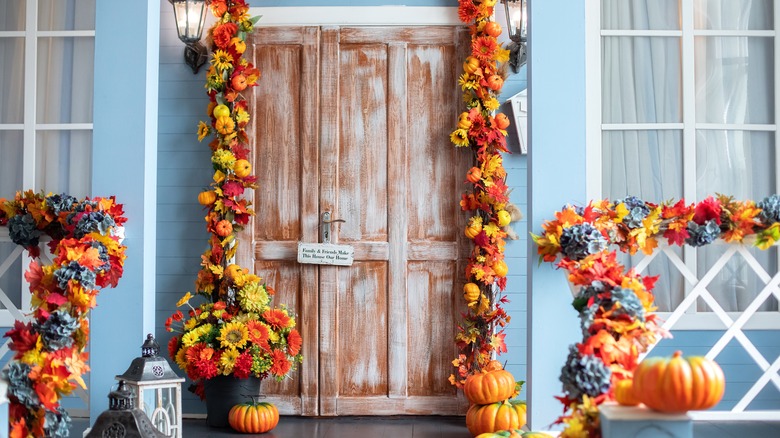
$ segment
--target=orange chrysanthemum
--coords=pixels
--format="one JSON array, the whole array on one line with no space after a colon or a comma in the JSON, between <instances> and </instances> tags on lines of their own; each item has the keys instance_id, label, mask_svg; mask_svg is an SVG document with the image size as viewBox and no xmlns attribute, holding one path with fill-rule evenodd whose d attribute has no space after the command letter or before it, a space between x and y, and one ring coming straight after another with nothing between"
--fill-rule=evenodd
<instances>
[{"instance_id":1,"label":"orange chrysanthemum","mask_svg":"<svg viewBox=\"0 0 780 438\"><path fill-rule=\"evenodd\" d=\"M264 350L270 349L268 342L270 335L269 330L267 326L257 321L251 320L246 323L248 331L248 336L250 341L255 344L259 346Z\"/></svg>"},{"instance_id":2,"label":"orange chrysanthemum","mask_svg":"<svg viewBox=\"0 0 780 438\"><path fill-rule=\"evenodd\" d=\"M296 329L292 329L287 338L288 350L288 354L292 356L296 356L300 351L302 344L302 337Z\"/></svg>"},{"instance_id":3,"label":"orange chrysanthemum","mask_svg":"<svg viewBox=\"0 0 780 438\"><path fill-rule=\"evenodd\" d=\"M459 5L458 12L459 19L463 22L469 23L475 20L477 16L478 11L477 7L470 1L461 1Z\"/></svg>"},{"instance_id":4,"label":"orange chrysanthemum","mask_svg":"<svg viewBox=\"0 0 780 438\"><path fill-rule=\"evenodd\" d=\"M499 46L495 38L487 36L482 36L472 40L472 55L482 61L487 62L493 60L497 53Z\"/></svg>"},{"instance_id":5,"label":"orange chrysanthemum","mask_svg":"<svg viewBox=\"0 0 780 438\"><path fill-rule=\"evenodd\" d=\"M291 364L288 360L284 352L280 350L274 350L271 354L272 356L273 364L270 370L270 373L276 376L283 376L287 374L291 368Z\"/></svg>"},{"instance_id":6,"label":"orange chrysanthemum","mask_svg":"<svg viewBox=\"0 0 780 438\"><path fill-rule=\"evenodd\" d=\"M263 319L273 328L278 330L284 328L288 327L291 321L290 317L281 310L277 309L270 309L262 314Z\"/></svg>"}]
</instances>

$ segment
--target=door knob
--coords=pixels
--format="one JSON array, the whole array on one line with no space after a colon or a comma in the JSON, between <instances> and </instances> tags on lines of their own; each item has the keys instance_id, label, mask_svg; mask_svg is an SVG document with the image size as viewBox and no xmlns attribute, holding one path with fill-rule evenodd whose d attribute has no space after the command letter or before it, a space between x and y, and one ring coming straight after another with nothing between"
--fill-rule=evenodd
<instances>
[{"instance_id":1,"label":"door knob","mask_svg":"<svg viewBox=\"0 0 780 438\"><path fill-rule=\"evenodd\" d=\"M322 213L320 226L321 230L321 243L331 243L331 223L339 222L343 223L347 222L342 219L331 219L331 213L326 211Z\"/></svg>"}]
</instances>

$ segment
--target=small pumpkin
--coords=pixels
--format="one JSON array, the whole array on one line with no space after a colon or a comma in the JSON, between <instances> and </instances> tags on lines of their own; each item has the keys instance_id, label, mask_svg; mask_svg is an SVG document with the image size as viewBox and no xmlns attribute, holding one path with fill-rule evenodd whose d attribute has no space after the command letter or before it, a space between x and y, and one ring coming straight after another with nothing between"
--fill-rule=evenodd
<instances>
[{"instance_id":1,"label":"small pumpkin","mask_svg":"<svg viewBox=\"0 0 780 438\"><path fill-rule=\"evenodd\" d=\"M457 126L459 129L463 129L467 130L471 127L472 123L469 117L469 113L468 112L464 112L460 114Z\"/></svg>"},{"instance_id":2,"label":"small pumpkin","mask_svg":"<svg viewBox=\"0 0 780 438\"><path fill-rule=\"evenodd\" d=\"M477 72L480 68L480 64L478 59L474 57L469 56L463 64L463 68L465 72L469 74L473 74Z\"/></svg>"},{"instance_id":3,"label":"small pumpkin","mask_svg":"<svg viewBox=\"0 0 780 438\"><path fill-rule=\"evenodd\" d=\"M252 170L252 165L248 160L240 159L235 161L233 168L235 175L239 178L244 178L250 175Z\"/></svg>"},{"instance_id":4,"label":"small pumpkin","mask_svg":"<svg viewBox=\"0 0 780 438\"><path fill-rule=\"evenodd\" d=\"M267 402L262 402L258 403L254 402L248 403L244 403L233 406L229 412L228 417L228 422L231 427L238 432L255 434L264 433L269 431L276 427L279 421L279 413L275 405Z\"/></svg>"},{"instance_id":5,"label":"small pumpkin","mask_svg":"<svg viewBox=\"0 0 780 438\"><path fill-rule=\"evenodd\" d=\"M490 370L485 370L469 375L466 380L463 388L464 394L469 401L473 404L483 405L502 401L511 397L514 393L516 383L514 377L510 372L503 369L494 369Z\"/></svg>"},{"instance_id":6,"label":"small pumpkin","mask_svg":"<svg viewBox=\"0 0 780 438\"><path fill-rule=\"evenodd\" d=\"M505 129L510 125L510 121L508 117L503 113L497 113L494 118L495 123L498 128L501 129Z\"/></svg>"},{"instance_id":7,"label":"small pumpkin","mask_svg":"<svg viewBox=\"0 0 780 438\"><path fill-rule=\"evenodd\" d=\"M245 76L241 74L237 74L232 77L231 82L232 87L237 91L242 91L247 88L247 81Z\"/></svg>"},{"instance_id":8,"label":"small pumpkin","mask_svg":"<svg viewBox=\"0 0 780 438\"><path fill-rule=\"evenodd\" d=\"M634 372L633 381L633 387L634 393L640 401L650 408L661 412L672 413L679 413L691 410L703 410L715 406L722 398L725 388L725 378L723 372L716 362L701 356L682 357L682 352L678 351L670 358L653 357L644 359Z\"/></svg>"},{"instance_id":9,"label":"small pumpkin","mask_svg":"<svg viewBox=\"0 0 780 438\"><path fill-rule=\"evenodd\" d=\"M617 382L615 386L614 395L615 393L615 399L620 405L629 406L637 406L640 402L636 396L633 389L633 381L630 379L625 379Z\"/></svg>"},{"instance_id":10,"label":"small pumpkin","mask_svg":"<svg viewBox=\"0 0 780 438\"><path fill-rule=\"evenodd\" d=\"M488 35L493 37L497 37L501 34L503 29L502 28L500 24L494 21L488 21L485 25L483 31Z\"/></svg>"},{"instance_id":11,"label":"small pumpkin","mask_svg":"<svg viewBox=\"0 0 780 438\"><path fill-rule=\"evenodd\" d=\"M508 267L505 261L503 260L498 260L493 263L492 268L496 276L500 277L504 277L507 275L508 271Z\"/></svg>"},{"instance_id":12,"label":"small pumpkin","mask_svg":"<svg viewBox=\"0 0 780 438\"><path fill-rule=\"evenodd\" d=\"M467 303L472 303L476 301L476 300L480 298L481 292L479 287L476 283L471 282L464 284L464 298Z\"/></svg>"},{"instance_id":13,"label":"small pumpkin","mask_svg":"<svg viewBox=\"0 0 780 438\"><path fill-rule=\"evenodd\" d=\"M482 226L481 222L477 221L470 221L469 225L466 227L465 231L465 235L470 239L474 239L482 230Z\"/></svg>"},{"instance_id":14,"label":"small pumpkin","mask_svg":"<svg viewBox=\"0 0 780 438\"><path fill-rule=\"evenodd\" d=\"M233 229L231 222L223 219L218 222L215 227L216 234L221 237L227 237L232 233Z\"/></svg>"},{"instance_id":15,"label":"small pumpkin","mask_svg":"<svg viewBox=\"0 0 780 438\"><path fill-rule=\"evenodd\" d=\"M467 180L468 181L472 183L476 183L480 181L482 176L482 173L480 168L475 166L469 169L466 176Z\"/></svg>"},{"instance_id":16,"label":"small pumpkin","mask_svg":"<svg viewBox=\"0 0 780 438\"><path fill-rule=\"evenodd\" d=\"M466 414L466 424L469 431L472 435L476 436L483 433L505 430L518 429L526 424L526 405L524 401L511 400L483 405L472 404Z\"/></svg>"},{"instance_id":17,"label":"small pumpkin","mask_svg":"<svg viewBox=\"0 0 780 438\"><path fill-rule=\"evenodd\" d=\"M207 206L213 204L216 200L216 194L213 190L204 191L200 192L198 196L198 200L201 205Z\"/></svg>"},{"instance_id":18,"label":"small pumpkin","mask_svg":"<svg viewBox=\"0 0 780 438\"><path fill-rule=\"evenodd\" d=\"M503 82L504 82L502 77L498 75L490 75L487 80L487 84L490 89L494 91L500 91L503 86Z\"/></svg>"}]
</instances>

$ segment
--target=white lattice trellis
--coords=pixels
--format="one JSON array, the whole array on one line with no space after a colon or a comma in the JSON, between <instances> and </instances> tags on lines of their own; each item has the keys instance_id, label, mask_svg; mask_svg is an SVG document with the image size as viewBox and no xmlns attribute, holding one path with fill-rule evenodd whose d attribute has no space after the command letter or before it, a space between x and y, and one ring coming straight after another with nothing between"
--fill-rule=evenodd
<instances>
[{"instance_id":1,"label":"white lattice trellis","mask_svg":"<svg viewBox=\"0 0 780 438\"><path fill-rule=\"evenodd\" d=\"M780 416L780 410L746 410L749 405L771 381L780 392L780 355L771 362L764 357L743 331L747 324L752 318L761 317L776 327L780 324L780 312L758 312L759 307L773 295L780 302L780 271L772 277L743 244L720 244L723 252L711 268L700 278L689 268L679 255L667 247L659 248L652 254L641 259L635 268L641 274L659 254L664 254L687 281L691 287L682 301L671 313L659 315L665 320L663 327L668 330L673 330L690 313L690 309L700 298L708 305L712 312L725 328L724 334L709 348L706 357L713 359L719 355L733 338L738 342L762 371L761 375L731 410L698 411L690 413L694 419L720 420L777 420ZM731 257L741 256L758 277L764 286L747 307L741 312L726 312L709 291L707 287L726 266ZM645 356L656 346L651 346Z\"/></svg>"}]
</instances>

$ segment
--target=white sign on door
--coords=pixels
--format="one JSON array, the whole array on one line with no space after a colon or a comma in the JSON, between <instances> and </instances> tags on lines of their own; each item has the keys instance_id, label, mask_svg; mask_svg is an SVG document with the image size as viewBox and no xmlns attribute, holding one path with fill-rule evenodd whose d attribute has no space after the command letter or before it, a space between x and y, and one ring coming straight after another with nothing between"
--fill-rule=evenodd
<instances>
[{"instance_id":1,"label":"white sign on door","mask_svg":"<svg viewBox=\"0 0 780 438\"><path fill-rule=\"evenodd\" d=\"M307 243L299 242L297 258L298 263L307 264L335 265L342 266L352 266L354 259L354 248L350 245L341 245L322 243Z\"/></svg>"}]
</instances>

